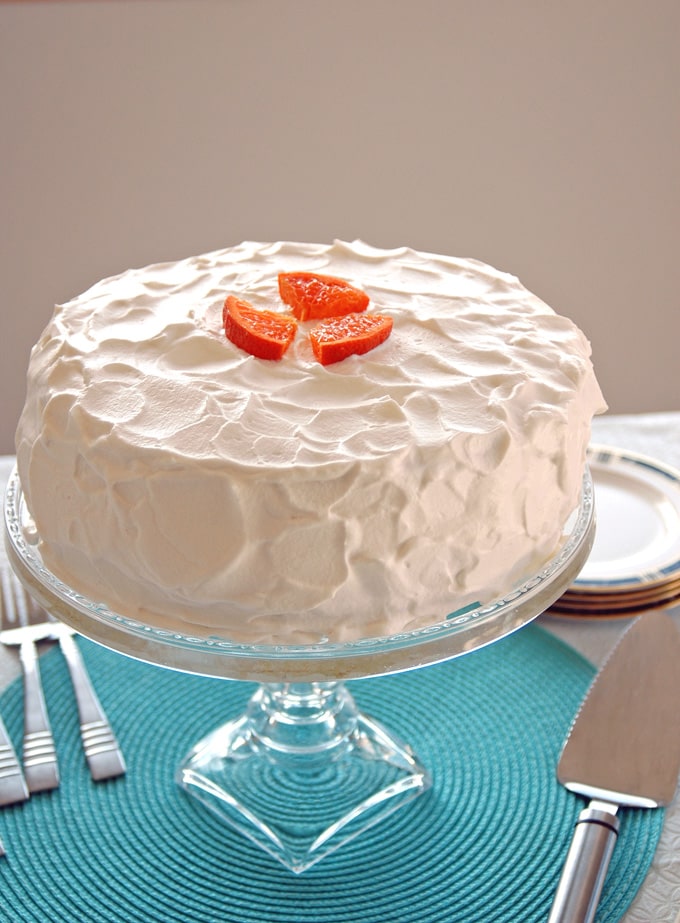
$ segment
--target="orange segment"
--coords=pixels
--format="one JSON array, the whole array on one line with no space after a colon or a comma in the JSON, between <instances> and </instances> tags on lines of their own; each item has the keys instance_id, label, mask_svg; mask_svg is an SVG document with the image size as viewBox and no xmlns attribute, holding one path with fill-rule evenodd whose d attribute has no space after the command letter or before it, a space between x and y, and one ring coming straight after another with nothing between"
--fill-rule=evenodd
<instances>
[{"instance_id":1,"label":"orange segment","mask_svg":"<svg viewBox=\"0 0 680 923\"><path fill-rule=\"evenodd\" d=\"M390 335L393 325L392 318L383 315L359 313L327 319L321 322L310 331L309 336L315 357L322 365L328 365L342 360L351 355L366 353L385 341Z\"/></svg>"},{"instance_id":2,"label":"orange segment","mask_svg":"<svg viewBox=\"0 0 680 923\"><path fill-rule=\"evenodd\" d=\"M223 320L226 337L238 347L256 357L269 360L280 360L296 335L297 321L291 316L264 310L258 310L245 300L232 295L226 298L223 309Z\"/></svg>"},{"instance_id":3,"label":"orange segment","mask_svg":"<svg viewBox=\"0 0 680 923\"><path fill-rule=\"evenodd\" d=\"M326 318L365 311L369 302L369 295L342 279L332 276L300 271L279 273L278 279L280 295L284 303L288 305L297 319L301 321Z\"/></svg>"}]
</instances>

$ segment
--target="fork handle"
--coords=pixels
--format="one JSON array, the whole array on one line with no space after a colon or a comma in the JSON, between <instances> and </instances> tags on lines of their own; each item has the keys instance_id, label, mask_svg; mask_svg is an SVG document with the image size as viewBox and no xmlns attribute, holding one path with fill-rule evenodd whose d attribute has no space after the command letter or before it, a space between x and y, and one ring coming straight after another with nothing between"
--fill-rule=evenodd
<instances>
[{"instance_id":1,"label":"fork handle","mask_svg":"<svg viewBox=\"0 0 680 923\"><path fill-rule=\"evenodd\" d=\"M53 790L59 786L59 774L55 744L50 724L40 676L37 652L33 641L24 641L20 647L20 658L22 663L24 678L24 722L23 755L24 774L28 788L31 793Z\"/></svg>"},{"instance_id":2,"label":"fork handle","mask_svg":"<svg viewBox=\"0 0 680 923\"><path fill-rule=\"evenodd\" d=\"M24 801L28 798L29 794L20 765L13 747L11 739L3 722L0 717L0 807Z\"/></svg>"},{"instance_id":3,"label":"fork handle","mask_svg":"<svg viewBox=\"0 0 680 923\"><path fill-rule=\"evenodd\" d=\"M85 755L92 778L97 781L113 778L125 773L126 765L118 743L104 711L96 695L79 649L72 635L67 633L60 633L59 643L68 666L78 707L81 734Z\"/></svg>"}]
</instances>

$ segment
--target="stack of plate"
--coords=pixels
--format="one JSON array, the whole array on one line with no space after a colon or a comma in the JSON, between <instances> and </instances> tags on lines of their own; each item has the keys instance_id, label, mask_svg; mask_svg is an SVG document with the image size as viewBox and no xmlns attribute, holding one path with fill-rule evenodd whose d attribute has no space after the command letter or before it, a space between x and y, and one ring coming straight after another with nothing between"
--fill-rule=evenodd
<instances>
[{"instance_id":1,"label":"stack of plate","mask_svg":"<svg viewBox=\"0 0 680 923\"><path fill-rule=\"evenodd\" d=\"M588 460L594 485L596 517L596 536L590 556L576 581L550 609L548 613L564 617L618 617L631 616L648 609L670 606L680 602L680 472L644 456L605 446L590 446Z\"/></svg>"}]
</instances>

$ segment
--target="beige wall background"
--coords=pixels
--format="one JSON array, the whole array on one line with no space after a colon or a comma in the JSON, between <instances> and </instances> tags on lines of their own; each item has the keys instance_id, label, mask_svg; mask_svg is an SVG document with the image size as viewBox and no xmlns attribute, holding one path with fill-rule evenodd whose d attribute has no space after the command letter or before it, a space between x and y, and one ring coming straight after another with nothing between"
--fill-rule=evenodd
<instances>
[{"instance_id":1,"label":"beige wall background","mask_svg":"<svg viewBox=\"0 0 680 923\"><path fill-rule=\"evenodd\" d=\"M0 320L2 405L0 451L9 454L23 398L27 354L51 314L52 305L125 268L181 257L251 239L364 239L380 247L402 245L482 259L515 274L556 309L574 318L590 337L600 380L613 412L679 410L680 282L680 2L674 0L371 0L127 0L0 3Z\"/></svg>"}]
</instances>

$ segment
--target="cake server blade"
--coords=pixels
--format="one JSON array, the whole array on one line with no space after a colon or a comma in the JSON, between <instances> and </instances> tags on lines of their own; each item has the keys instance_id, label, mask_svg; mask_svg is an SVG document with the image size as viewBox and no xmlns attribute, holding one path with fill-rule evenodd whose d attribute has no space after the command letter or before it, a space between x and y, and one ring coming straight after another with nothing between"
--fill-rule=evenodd
<instances>
[{"instance_id":1,"label":"cake server blade","mask_svg":"<svg viewBox=\"0 0 680 923\"><path fill-rule=\"evenodd\" d=\"M632 623L594 680L573 722L557 767L558 780L569 790L590 799L590 804L579 815L549 918L548 923L589 923L594 917L619 829L618 807L653 808L669 804L675 793L680 767L680 634L671 616L663 612L646 612Z\"/></svg>"}]
</instances>

